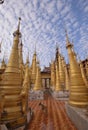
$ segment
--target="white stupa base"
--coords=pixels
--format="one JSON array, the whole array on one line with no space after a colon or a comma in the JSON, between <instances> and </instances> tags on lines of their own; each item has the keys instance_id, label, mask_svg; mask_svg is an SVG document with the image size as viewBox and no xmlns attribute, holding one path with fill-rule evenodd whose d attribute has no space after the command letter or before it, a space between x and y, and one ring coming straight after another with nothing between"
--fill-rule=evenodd
<instances>
[{"instance_id":1,"label":"white stupa base","mask_svg":"<svg viewBox=\"0 0 88 130\"><path fill-rule=\"evenodd\" d=\"M53 91L52 94L54 98L61 100L68 100L69 96L69 91Z\"/></svg>"},{"instance_id":2,"label":"white stupa base","mask_svg":"<svg viewBox=\"0 0 88 130\"><path fill-rule=\"evenodd\" d=\"M29 96L29 100L43 100L44 98L44 94L43 90L32 90L31 92L30 90Z\"/></svg>"},{"instance_id":3,"label":"white stupa base","mask_svg":"<svg viewBox=\"0 0 88 130\"><path fill-rule=\"evenodd\" d=\"M80 108L74 107L70 105L67 103L65 105L66 111L69 117L76 126L78 130L88 130L88 109L87 111L88 107L87 109L85 108Z\"/></svg>"}]
</instances>

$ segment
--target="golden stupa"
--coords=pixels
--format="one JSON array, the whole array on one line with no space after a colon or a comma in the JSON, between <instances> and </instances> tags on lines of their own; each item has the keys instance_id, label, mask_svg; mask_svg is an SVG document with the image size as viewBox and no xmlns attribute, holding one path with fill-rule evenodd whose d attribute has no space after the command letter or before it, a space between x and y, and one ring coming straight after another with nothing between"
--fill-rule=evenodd
<instances>
[{"instance_id":1,"label":"golden stupa","mask_svg":"<svg viewBox=\"0 0 88 130\"><path fill-rule=\"evenodd\" d=\"M20 20L19 18L19 22L17 30L15 31L13 35L14 35L13 45L10 57L5 71L3 75L2 74L2 79L0 83L1 94L3 97L2 101L0 103L1 109L2 107L1 114L1 121L3 121L1 122L14 120L22 116L22 110L21 101L22 103L20 95L21 91L21 82L19 68L19 52L18 47L19 43L19 39L21 35L20 30Z\"/></svg>"},{"instance_id":2,"label":"golden stupa","mask_svg":"<svg viewBox=\"0 0 88 130\"><path fill-rule=\"evenodd\" d=\"M56 68L56 82L55 91L59 91L62 90L60 82L59 70L58 69L58 62L55 63L56 65L55 64Z\"/></svg>"},{"instance_id":3,"label":"golden stupa","mask_svg":"<svg viewBox=\"0 0 88 130\"><path fill-rule=\"evenodd\" d=\"M23 52L23 48L22 39L21 42L19 45L19 64L20 72L21 82L23 85L24 75L24 68L23 57L22 50Z\"/></svg>"},{"instance_id":4,"label":"golden stupa","mask_svg":"<svg viewBox=\"0 0 88 130\"><path fill-rule=\"evenodd\" d=\"M65 66L64 68L65 64L65 61L63 56L61 56L62 65L64 73L64 78L65 76Z\"/></svg>"},{"instance_id":5,"label":"golden stupa","mask_svg":"<svg viewBox=\"0 0 88 130\"><path fill-rule=\"evenodd\" d=\"M56 80L55 73L55 62L53 60L51 63L51 86L53 91L55 88L55 78Z\"/></svg>"},{"instance_id":6,"label":"golden stupa","mask_svg":"<svg viewBox=\"0 0 88 130\"><path fill-rule=\"evenodd\" d=\"M65 72L65 90L70 90L70 81L68 69L66 63L64 64Z\"/></svg>"},{"instance_id":7,"label":"golden stupa","mask_svg":"<svg viewBox=\"0 0 88 130\"><path fill-rule=\"evenodd\" d=\"M22 110L26 115L28 111L28 99L30 86L29 72L29 61L27 57L26 66L25 65L26 69L25 67L25 73L23 85L21 94L22 98Z\"/></svg>"},{"instance_id":8,"label":"golden stupa","mask_svg":"<svg viewBox=\"0 0 88 130\"><path fill-rule=\"evenodd\" d=\"M32 84L35 84L36 74L36 61L37 63L36 58L36 50L33 56L32 64L31 69L31 80Z\"/></svg>"},{"instance_id":9,"label":"golden stupa","mask_svg":"<svg viewBox=\"0 0 88 130\"><path fill-rule=\"evenodd\" d=\"M82 77L80 67L78 63L77 62L76 58L74 56L74 52L72 50L73 45L71 44L68 38L67 31L66 34L66 47L68 51L69 60L70 68L70 93L69 104L73 106L82 107L84 107L88 105L88 90L86 86Z\"/></svg>"},{"instance_id":10,"label":"golden stupa","mask_svg":"<svg viewBox=\"0 0 88 130\"><path fill-rule=\"evenodd\" d=\"M61 89L64 90L65 86L65 74L62 62L62 57L60 53L58 57L59 58L58 62L59 60L59 73L60 79Z\"/></svg>"},{"instance_id":11,"label":"golden stupa","mask_svg":"<svg viewBox=\"0 0 88 130\"><path fill-rule=\"evenodd\" d=\"M33 89L36 91L37 90L42 90L42 86L41 73L39 63L37 60L37 64L36 71L37 69L36 76L35 85Z\"/></svg>"}]
</instances>

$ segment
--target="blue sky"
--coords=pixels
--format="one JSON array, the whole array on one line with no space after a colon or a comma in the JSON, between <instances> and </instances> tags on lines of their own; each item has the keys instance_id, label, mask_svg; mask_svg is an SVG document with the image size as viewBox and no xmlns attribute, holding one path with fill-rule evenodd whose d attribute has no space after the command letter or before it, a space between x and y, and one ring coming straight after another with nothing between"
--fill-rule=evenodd
<instances>
[{"instance_id":1,"label":"blue sky","mask_svg":"<svg viewBox=\"0 0 88 130\"><path fill-rule=\"evenodd\" d=\"M2 39L2 52L0 56L0 60L4 58L3 57L4 55L6 61L8 60L12 46L13 42L13 32L16 30L18 22L18 17L21 17L21 24L22 40L24 47L23 49L24 63L27 56L29 50L29 54L30 64L32 59L32 58L35 48L35 43L36 45L36 49L38 57L41 67L46 66L48 66L51 61L52 58L53 60L55 56L55 52L56 42L60 48L61 53L65 56L66 63L67 61L68 63L68 59L67 52L65 44L66 46L65 28L67 28L68 33L70 41L72 42L73 41L74 46L74 50L77 52L82 60L88 56L88 0L16 0L5 0L4 4L0 6L0 42Z\"/></svg>"}]
</instances>

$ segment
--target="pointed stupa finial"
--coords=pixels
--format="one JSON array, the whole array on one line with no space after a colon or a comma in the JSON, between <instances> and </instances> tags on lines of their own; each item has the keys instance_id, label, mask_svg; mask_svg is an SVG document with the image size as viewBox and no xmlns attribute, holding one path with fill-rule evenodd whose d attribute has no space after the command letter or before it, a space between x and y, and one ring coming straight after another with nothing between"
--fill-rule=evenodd
<instances>
[{"instance_id":1,"label":"pointed stupa finial","mask_svg":"<svg viewBox=\"0 0 88 130\"><path fill-rule=\"evenodd\" d=\"M56 41L56 49L58 49L58 43Z\"/></svg>"},{"instance_id":2,"label":"pointed stupa finial","mask_svg":"<svg viewBox=\"0 0 88 130\"><path fill-rule=\"evenodd\" d=\"M34 54L36 54L36 44L35 42L34 50Z\"/></svg>"},{"instance_id":3,"label":"pointed stupa finial","mask_svg":"<svg viewBox=\"0 0 88 130\"><path fill-rule=\"evenodd\" d=\"M55 60L58 61L59 49L58 43L56 43L56 55Z\"/></svg>"},{"instance_id":4,"label":"pointed stupa finial","mask_svg":"<svg viewBox=\"0 0 88 130\"><path fill-rule=\"evenodd\" d=\"M17 29L13 34L15 38L16 35L20 35L18 36L21 37L20 26L21 17L19 17L19 20Z\"/></svg>"},{"instance_id":5,"label":"pointed stupa finial","mask_svg":"<svg viewBox=\"0 0 88 130\"><path fill-rule=\"evenodd\" d=\"M66 39L66 43L69 43L69 39L67 29L65 29Z\"/></svg>"},{"instance_id":6,"label":"pointed stupa finial","mask_svg":"<svg viewBox=\"0 0 88 130\"><path fill-rule=\"evenodd\" d=\"M24 64L23 61L23 46L22 39L20 40L19 49L19 61L20 65Z\"/></svg>"},{"instance_id":7,"label":"pointed stupa finial","mask_svg":"<svg viewBox=\"0 0 88 130\"><path fill-rule=\"evenodd\" d=\"M19 17L18 29L19 32L20 29L20 25L21 17Z\"/></svg>"},{"instance_id":8,"label":"pointed stupa finial","mask_svg":"<svg viewBox=\"0 0 88 130\"><path fill-rule=\"evenodd\" d=\"M60 47L56 41L56 52L60 53L58 52L60 52Z\"/></svg>"},{"instance_id":9,"label":"pointed stupa finial","mask_svg":"<svg viewBox=\"0 0 88 130\"><path fill-rule=\"evenodd\" d=\"M66 37L66 47L67 49L70 45L71 48L74 46L70 43L67 31L67 29L65 29Z\"/></svg>"}]
</instances>

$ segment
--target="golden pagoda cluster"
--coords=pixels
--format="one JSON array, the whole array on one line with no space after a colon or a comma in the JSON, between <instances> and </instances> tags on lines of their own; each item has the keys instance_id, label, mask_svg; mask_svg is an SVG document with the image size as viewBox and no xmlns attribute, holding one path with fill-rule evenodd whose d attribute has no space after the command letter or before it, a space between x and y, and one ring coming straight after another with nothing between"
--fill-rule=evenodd
<instances>
[{"instance_id":1,"label":"golden pagoda cluster","mask_svg":"<svg viewBox=\"0 0 88 130\"><path fill-rule=\"evenodd\" d=\"M38 96L39 97L40 91L43 92L44 89L42 83L42 78L41 71L38 59L37 58L36 50L35 50L32 61L32 65L30 67L29 64L29 56L27 57L26 64L24 64L23 59L23 49L22 36L20 30L20 21L21 19L19 17L19 21L17 29L13 34L13 44L12 49L8 63L6 65L4 58L3 59L1 64L0 73L0 123L12 123L12 125L15 120L19 125L25 124L26 120L27 120L27 116L29 109L28 105L31 89L33 92L39 92L39 93L33 93L35 94L33 95L37 94ZM85 62L80 60L80 62L77 61L76 55L73 49L73 45L70 42L66 31L66 48L68 52L69 62L69 64L67 65L63 56L60 52L58 46L56 49L56 56L55 60L51 62L51 67L50 65L51 71L51 86L50 86L53 91L57 93L65 91L69 93L69 104L73 106L81 107L85 107L88 106L88 58ZM42 92L42 97L43 97L43 93Z\"/></svg>"},{"instance_id":2,"label":"golden pagoda cluster","mask_svg":"<svg viewBox=\"0 0 88 130\"><path fill-rule=\"evenodd\" d=\"M51 64L51 86L52 90L59 92L60 91L67 90L68 92L69 88L69 76L68 67L65 62L64 58L59 51L59 50L58 46L56 49L56 56L55 61L52 61Z\"/></svg>"},{"instance_id":3,"label":"golden pagoda cluster","mask_svg":"<svg viewBox=\"0 0 88 130\"><path fill-rule=\"evenodd\" d=\"M42 89L41 74L40 66L39 65L39 61L37 60L36 51L35 52L33 56L32 64L33 65L29 66L29 56L27 57L26 64L24 64L23 59L23 50L22 35L20 31L20 22L21 18L19 18L19 21L17 29L13 34L13 44L11 54L7 66L4 59L4 57L1 64L0 73L0 123L7 123L15 121L19 124L22 125L21 123L23 123L24 124L27 117L27 115L29 108L28 103L29 97L29 93L30 89L33 89L34 91Z\"/></svg>"},{"instance_id":4,"label":"golden pagoda cluster","mask_svg":"<svg viewBox=\"0 0 88 130\"><path fill-rule=\"evenodd\" d=\"M70 91L69 104L74 105L72 106L85 107L88 105L88 85L85 84L86 77L85 77L83 78L83 74L78 63L75 54L74 56L74 51L72 50L73 46L70 42L68 36L66 31L66 46L68 53L69 58L70 70ZM84 79L85 78L85 81Z\"/></svg>"},{"instance_id":5,"label":"golden pagoda cluster","mask_svg":"<svg viewBox=\"0 0 88 130\"><path fill-rule=\"evenodd\" d=\"M56 55L55 62L54 60L51 64L51 89L58 93L64 90L64 91L68 91L69 93L69 104L73 106L80 107L84 107L88 106L88 60L87 60L83 62L82 61L78 62L76 56L76 55L73 49L73 45L70 42L66 31L66 48L68 52L69 62L68 66L65 61L63 56L60 53L58 47L56 49Z\"/></svg>"},{"instance_id":6,"label":"golden pagoda cluster","mask_svg":"<svg viewBox=\"0 0 88 130\"><path fill-rule=\"evenodd\" d=\"M35 90L33 91L39 90L43 89L42 88L41 73L41 71L38 59L37 58L36 49L35 52L33 56L32 63L30 71L31 71L31 89Z\"/></svg>"}]
</instances>

